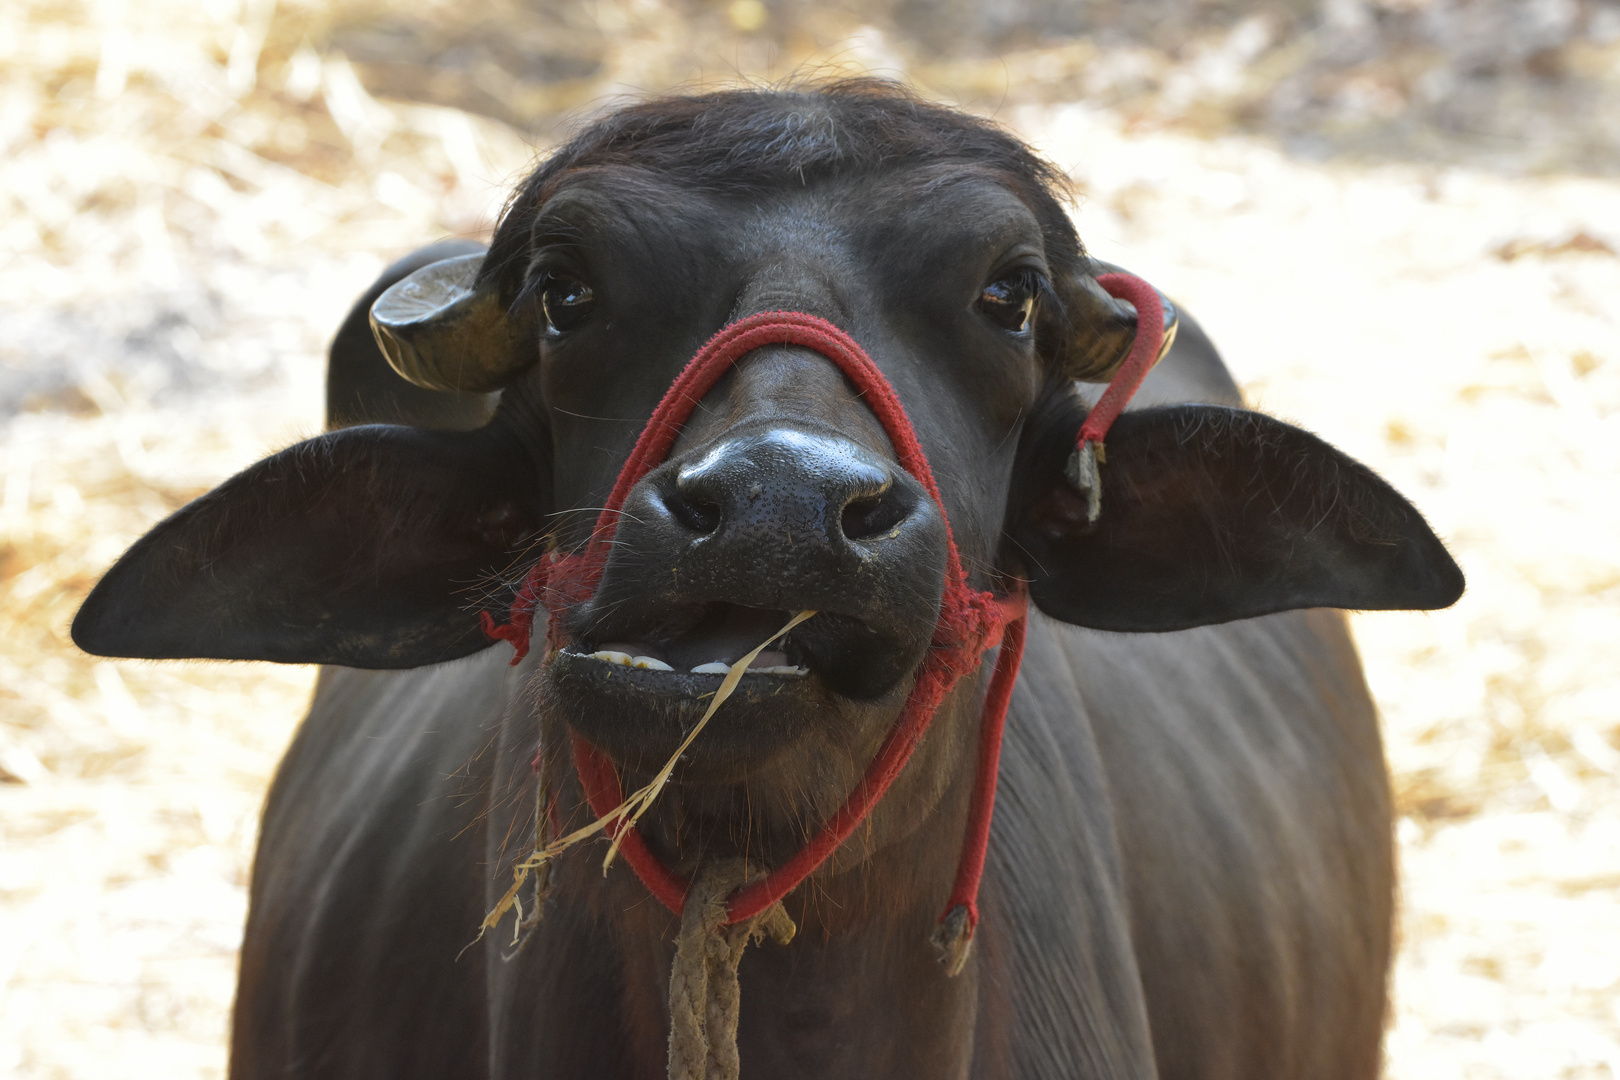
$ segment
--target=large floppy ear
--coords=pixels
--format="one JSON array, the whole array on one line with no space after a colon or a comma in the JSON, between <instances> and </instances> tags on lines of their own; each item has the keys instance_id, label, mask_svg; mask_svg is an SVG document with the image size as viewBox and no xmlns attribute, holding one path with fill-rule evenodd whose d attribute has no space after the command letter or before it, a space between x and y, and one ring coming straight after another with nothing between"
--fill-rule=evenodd
<instances>
[{"instance_id":1,"label":"large floppy ear","mask_svg":"<svg viewBox=\"0 0 1620 1080\"><path fill-rule=\"evenodd\" d=\"M544 521L543 494L532 466L503 448L488 431L444 432L381 425L350 428L308 440L256 464L160 523L119 559L89 596L73 622L72 637L81 648L96 655L148 658L252 659L374 668L408 668L461 657L491 644L479 629L479 607L503 611L512 593L497 582Z\"/></svg>"},{"instance_id":2,"label":"large floppy ear","mask_svg":"<svg viewBox=\"0 0 1620 1080\"><path fill-rule=\"evenodd\" d=\"M1125 413L1114 423L1106 442L1100 517L1088 523L1087 502L1063 475L1086 409L1071 387L1040 410L1024 432L1007 526L1008 554L1030 579L1030 596L1046 614L1077 625L1116 631L1169 631L1309 606L1357 609L1436 609L1453 604L1465 587L1461 571L1416 509L1372 471L1306 431L1248 410L1209 405L1184 405Z\"/></svg>"}]
</instances>

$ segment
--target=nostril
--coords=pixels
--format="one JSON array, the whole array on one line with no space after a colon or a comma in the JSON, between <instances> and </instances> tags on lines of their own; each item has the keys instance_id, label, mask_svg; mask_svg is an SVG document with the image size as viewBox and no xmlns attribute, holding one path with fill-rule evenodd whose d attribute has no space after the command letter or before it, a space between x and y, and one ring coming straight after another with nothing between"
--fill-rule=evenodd
<instances>
[{"instance_id":1,"label":"nostril","mask_svg":"<svg viewBox=\"0 0 1620 1080\"><path fill-rule=\"evenodd\" d=\"M872 520L881 502L880 497L869 497L853 500L842 511L841 524L842 531L846 538L853 540L859 540L875 534L876 530L872 526Z\"/></svg>"},{"instance_id":2,"label":"nostril","mask_svg":"<svg viewBox=\"0 0 1620 1080\"><path fill-rule=\"evenodd\" d=\"M858 497L846 504L841 517L841 527L845 537L852 541L866 540L884 534L910 515L915 506L914 497L902 488L894 486L879 494Z\"/></svg>"},{"instance_id":3,"label":"nostril","mask_svg":"<svg viewBox=\"0 0 1620 1080\"><path fill-rule=\"evenodd\" d=\"M721 521L722 514L720 505L696 493L689 494L678 490L664 492L664 501L671 514L689 530L704 535L715 532Z\"/></svg>"}]
</instances>

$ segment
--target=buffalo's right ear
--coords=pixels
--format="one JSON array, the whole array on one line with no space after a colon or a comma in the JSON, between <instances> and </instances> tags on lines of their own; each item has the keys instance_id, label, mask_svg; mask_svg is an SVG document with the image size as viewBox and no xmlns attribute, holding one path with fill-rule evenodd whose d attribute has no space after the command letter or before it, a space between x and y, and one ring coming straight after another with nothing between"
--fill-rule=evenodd
<instances>
[{"instance_id":1,"label":"buffalo's right ear","mask_svg":"<svg viewBox=\"0 0 1620 1080\"><path fill-rule=\"evenodd\" d=\"M91 654L143 658L251 659L375 668L411 668L464 656L492 644L479 629L479 607L503 612L512 592L495 584L526 542L540 533L545 511L542 488L532 466L503 450L490 430L443 433L402 426L353 427L302 442L251 467L160 523L116 562L86 600L72 624L73 641Z\"/></svg>"}]
</instances>

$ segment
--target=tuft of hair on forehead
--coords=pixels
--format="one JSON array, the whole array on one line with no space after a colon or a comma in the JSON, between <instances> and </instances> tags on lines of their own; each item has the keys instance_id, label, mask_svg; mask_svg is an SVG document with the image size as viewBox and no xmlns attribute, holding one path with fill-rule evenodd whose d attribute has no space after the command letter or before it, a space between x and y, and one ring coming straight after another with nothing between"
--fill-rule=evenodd
<instances>
[{"instance_id":1,"label":"tuft of hair on forehead","mask_svg":"<svg viewBox=\"0 0 1620 1080\"><path fill-rule=\"evenodd\" d=\"M880 175L897 167L953 165L996 173L1036 213L1057 262L1079 259L1079 240L1061 204L1071 194L1067 177L1012 134L992 122L927 101L897 82L874 78L857 78L778 89L732 89L692 95L660 97L623 107L586 126L546 160L514 192L497 227L480 279L499 277L507 300L512 300L534 220L547 199L573 174L606 170L650 173L700 192L741 196L812 184L829 179Z\"/></svg>"}]
</instances>

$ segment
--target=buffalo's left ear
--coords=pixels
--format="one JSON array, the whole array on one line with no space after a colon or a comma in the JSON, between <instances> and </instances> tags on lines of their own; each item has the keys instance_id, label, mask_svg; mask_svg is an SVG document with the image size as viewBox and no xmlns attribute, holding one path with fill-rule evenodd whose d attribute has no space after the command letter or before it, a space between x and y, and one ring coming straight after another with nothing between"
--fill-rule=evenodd
<instances>
[{"instance_id":1,"label":"buffalo's left ear","mask_svg":"<svg viewBox=\"0 0 1620 1080\"><path fill-rule=\"evenodd\" d=\"M1072 392L1040 411L1024 433L1007 525L1008 557L1022 564L1034 602L1049 615L1077 625L1116 631L1170 631L1297 608L1432 609L1450 606L1463 592L1463 574L1414 506L1370 470L1304 430L1247 410L1192 404L1124 413L1114 424L1106 442L1100 517L1088 524L1085 500L1063 476L1085 409Z\"/></svg>"}]
</instances>

